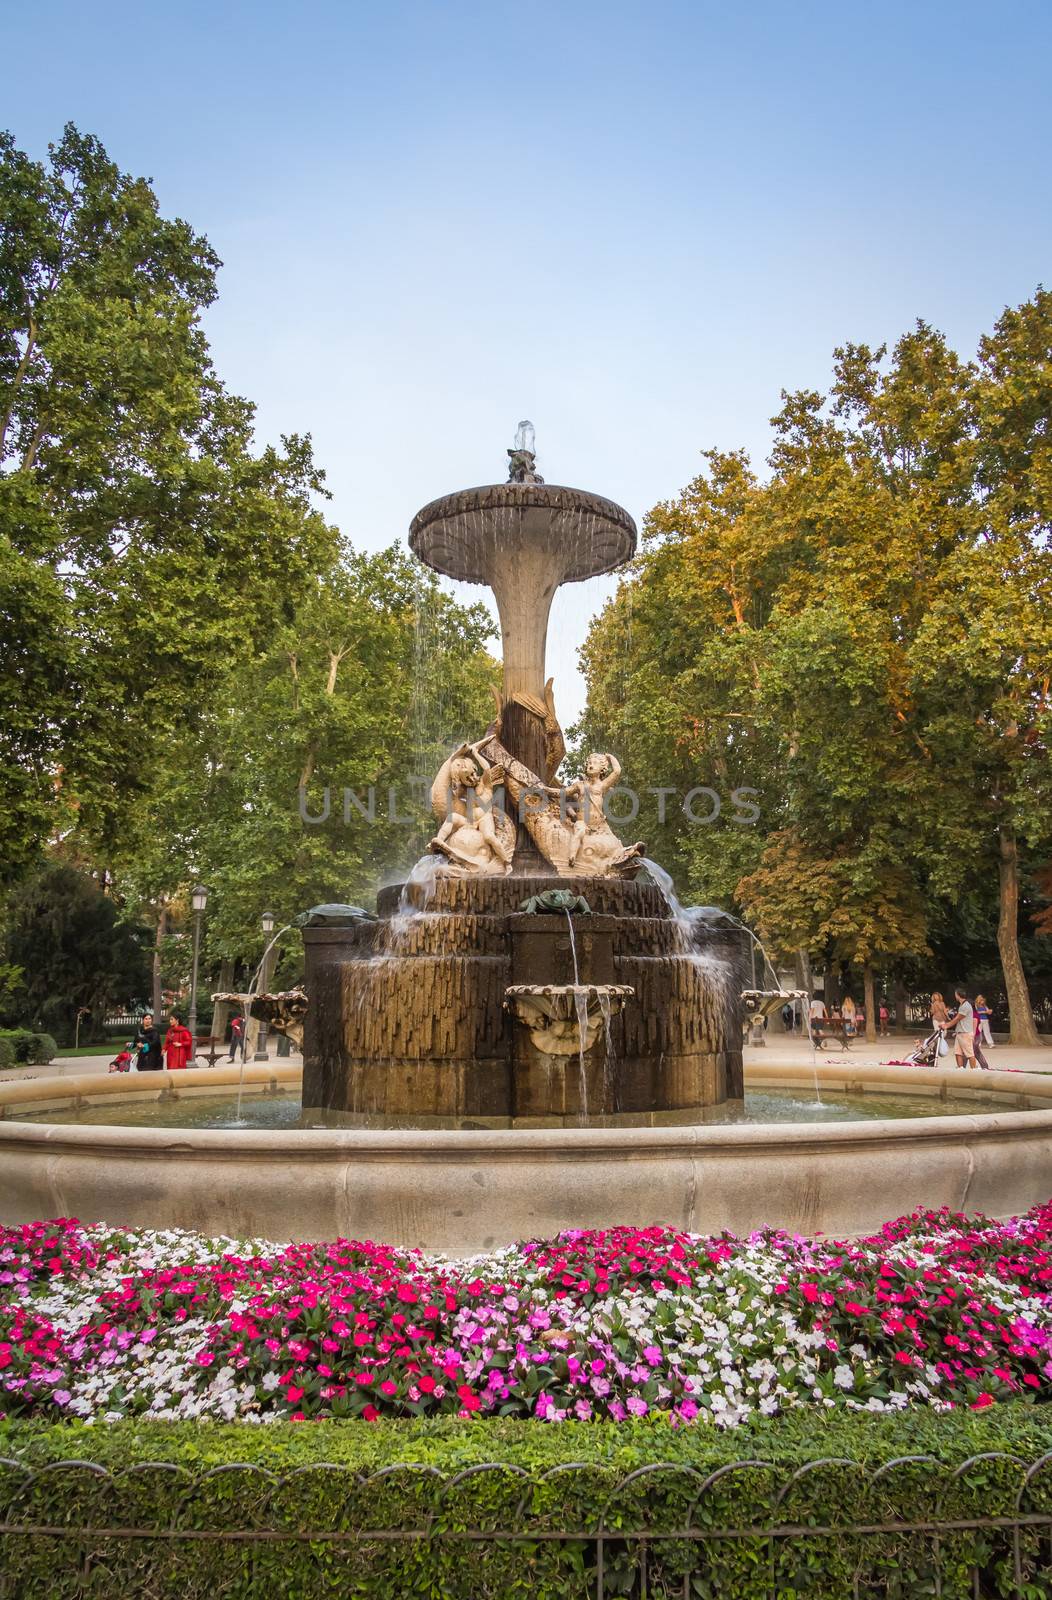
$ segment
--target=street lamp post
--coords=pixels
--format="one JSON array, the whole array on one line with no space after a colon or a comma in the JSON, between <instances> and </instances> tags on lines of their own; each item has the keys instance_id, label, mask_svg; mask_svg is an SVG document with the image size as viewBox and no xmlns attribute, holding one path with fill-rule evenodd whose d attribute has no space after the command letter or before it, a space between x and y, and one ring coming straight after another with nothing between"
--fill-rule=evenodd
<instances>
[{"instance_id":1,"label":"street lamp post","mask_svg":"<svg viewBox=\"0 0 1052 1600\"><path fill-rule=\"evenodd\" d=\"M77 1009L75 1029L75 1050L79 1050L79 1031L82 1017L91 1015L91 1007L81 1007Z\"/></svg>"},{"instance_id":2,"label":"street lamp post","mask_svg":"<svg viewBox=\"0 0 1052 1600\"><path fill-rule=\"evenodd\" d=\"M191 1062L196 1052L197 1022L197 995L201 926L208 896L205 887L199 884L191 891L191 901L194 921L193 926L193 951L189 1027L192 1039L191 1050Z\"/></svg>"},{"instance_id":3,"label":"street lamp post","mask_svg":"<svg viewBox=\"0 0 1052 1600\"><path fill-rule=\"evenodd\" d=\"M270 946L270 940L274 930L275 920L273 913L265 910L260 919L265 943L264 954L260 976L260 987L256 992L269 993L273 955ZM261 1019L258 1026L257 1043L254 1061L268 1061L267 1024Z\"/></svg>"}]
</instances>

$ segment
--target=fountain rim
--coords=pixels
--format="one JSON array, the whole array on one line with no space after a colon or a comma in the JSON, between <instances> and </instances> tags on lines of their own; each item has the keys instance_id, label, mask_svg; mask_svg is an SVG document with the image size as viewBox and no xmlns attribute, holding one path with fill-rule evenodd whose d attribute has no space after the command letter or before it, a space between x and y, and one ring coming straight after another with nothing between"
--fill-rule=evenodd
<instances>
[{"instance_id":1,"label":"fountain rim","mask_svg":"<svg viewBox=\"0 0 1052 1600\"><path fill-rule=\"evenodd\" d=\"M0 1149L38 1145L132 1157L138 1154L176 1158L225 1154L233 1160L280 1153L289 1161L345 1157L474 1161L480 1154L511 1161L524 1154L563 1156L571 1153L601 1158L618 1151L635 1154L684 1148L702 1152L705 1148L867 1146L888 1141L929 1143L974 1133L1023 1136L1052 1128L1052 1078L1040 1074L990 1072L980 1090L973 1076L952 1068L923 1069L861 1066L853 1071L822 1063L818 1082L830 1090L893 1094L903 1084L911 1085L918 1098L937 1098L956 1087L985 1104L974 1113L861 1121L650 1126L444 1129L186 1129L131 1127L117 1123L67 1124L19 1121L6 1117L0 1122ZM143 1099L144 1087L102 1077L102 1089L98 1075L28 1080L0 1086L0 1111L10 1104L86 1099ZM237 1074L205 1068L151 1074L147 1091L229 1089ZM745 1072L769 1087L807 1087L811 1074L798 1066L779 1068L749 1063ZM301 1080L300 1067L249 1069L245 1085L289 1084ZM1002 1098L1016 1104L987 1110L988 1101ZM1019 1101L1044 1100L1044 1107L1022 1106ZM46 1084L55 1086L52 1094L39 1092ZM1009 1081L999 1084L988 1081L995 1076Z\"/></svg>"},{"instance_id":2,"label":"fountain rim","mask_svg":"<svg viewBox=\"0 0 1052 1600\"><path fill-rule=\"evenodd\" d=\"M354 1128L303 1130L174 1129L4 1121L0 1126L0 1217L12 1224L61 1214L112 1226L186 1228L210 1236L278 1241L371 1238L456 1259L570 1228L660 1224L705 1235L781 1226L791 1232L842 1238L872 1234L888 1220L887 1196L899 1212L918 1205L1016 1216L1047 1195L1047 1166L1052 1143L1052 1081L1040 1075L1005 1073L1001 1089L1005 1107L959 1115L856 1122L670 1127L378 1130ZM939 1094L942 1077L978 1098L956 1070L880 1069L867 1073L891 1093L909 1079L919 1093ZM0 1102L71 1101L84 1078L41 1080L0 1088ZM861 1075L830 1064L818 1069L823 1084L859 1088ZM253 1073L257 1088L290 1083L298 1068ZM198 1068L198 1096L222 1087L219 1072ZM781 1083L806 1091L809 1075L797 1068L786 1071ZM747 1077L770 1085L774 1072L766 1066ZM158 1095L165 1075L150 1074ZM189 1084L190 1069L171 1076Z\"/></svg>"},{"instance_id":3,"label":"fountain rim","mask_svg":"<svg viewBox=\"0 0 1052 1600\"><path fill-rule=\"evenodd\" d=\"M440 561L423 552L427 533L441 523L453 521L470 513L541 509L556 514L586 514L606 524L611 539L607 554L598 558L591 541L586 549L575 550L572 530L560 530L560 546L568 555L568 572L561 582L576 582L618 569L636 554L638 531L634 518L619 504L599 494L563 485L508 482L467 488L445 494L424 505L414 516L409 527L409 547L415 555L434 570L460 581L485 583L490 581L480 562L450 559L446 551ZM464 550L470 551L471 539L464 539Z\"/></svg>"}]
</instances>

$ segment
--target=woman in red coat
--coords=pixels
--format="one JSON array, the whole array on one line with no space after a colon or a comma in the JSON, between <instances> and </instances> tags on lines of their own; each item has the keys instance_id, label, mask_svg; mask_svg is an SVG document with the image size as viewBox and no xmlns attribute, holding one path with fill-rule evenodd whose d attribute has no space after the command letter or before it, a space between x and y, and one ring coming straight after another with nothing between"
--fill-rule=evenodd
<instances>
[{"instance_id":1,"label":"woman in red coat","mask_svg":"<svg viewBox=\"0 0 1052 1600\"><path fill-rule=\"evenodd\" d=\"M166 1067L169 1071L186 1068L193 1055L193 1037L178 1015L173 1014L165 1039L164 1049Z\"/></svg>"}]
</instances>

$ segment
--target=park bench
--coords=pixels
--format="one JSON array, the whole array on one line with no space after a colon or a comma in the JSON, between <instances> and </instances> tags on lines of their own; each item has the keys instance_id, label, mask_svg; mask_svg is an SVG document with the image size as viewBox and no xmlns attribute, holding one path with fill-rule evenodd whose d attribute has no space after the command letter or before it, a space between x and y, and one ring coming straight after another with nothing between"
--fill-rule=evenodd
<instances>
[{"instance_id":1,"label":"park bench","mask_svg":"<svg viewBox=\"0 0 1052 1600\"><path fill-rule=\"evenodd\" d=\"M847 1032L842 1018L836 1019L813 1019L811 1024L812 1036L817 1048L825 1050L827 1044L835 1044L844 1050L848 1050L857 1034Z\"/></svg>"}]
</instances>

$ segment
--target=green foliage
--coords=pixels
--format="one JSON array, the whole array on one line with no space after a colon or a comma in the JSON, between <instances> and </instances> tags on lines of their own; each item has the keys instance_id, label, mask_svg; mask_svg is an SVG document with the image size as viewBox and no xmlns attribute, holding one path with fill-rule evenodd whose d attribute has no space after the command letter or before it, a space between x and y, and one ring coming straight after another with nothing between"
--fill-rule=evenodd
<instances>
[{"instance_id":1,"label":"green foliage","mask_svg":"<svg viewBox=\"0 0 1052 1600\"><path fill-rule=\"evenodd\" d=\"M665 1423L541 1425L521 1422L232 1426L122 1424L112 1427L0 1425L0 1518L15 1530L5 1535L0 1595L32 1600L81 1594L79 1562L87 1554L106 1592L194 1596L267 1594L448 1597L589 1595L596 1591L595 1543L588 1538L603 1518L606 1595L641 1595L642 1534L648 1535L648 1595L691 1593L709 1600L760 1600L771 1593L843 1600L858 1575L903 1600L933 1593L934 1561L931 1537L905 1531L858 1535L856 1524L962 1520L1052 1511L1052 1481L1046 1467L1025 1482L1028 1467L1052 1448L1052 1428L1039 1408L1009 1405L981 1414L830 1417L803 1412L724 1433L701 1427L674 1429ZM979 1567L981 1593L1009 1593L1011 1535L993 1528L941 1534L941 1593L956 1600L972 1594L970 1569ZM1035 1535L1023 1533L1023 1571L1033 1596L1048 1594ZM226 1542L201 1536L244 1530L284 1534L288 1537ZM364 1538L366 1531L415 1532L431 1524L431 1536L385 1541ZM763 1530L785 1525L826 1530L771 1542ZM514 1540L466 1541L456 1536L472 1529L514 1533ZM65 1530L60 1541L16 1529L34 1523ZM157 1529L157 1538L93 1532L107 1527ZM720 1529L757 1530L735 1540L716 1537ZM709 1537L675 1539L687 1523ZM199 1537L163 1538L164 1529Z\"/></svg>"},{"instance_id":2,"label":"green foliage","mask_svg":"<svg viewBox=\"0 0 1052 1600\"><path fill-rule=\"evenodd\" d=\"M0 1032L0 1071L9 1068L16 1064L15 1046L12 1038Z\"/></svg>"},{"instance_id":3,"label":"green foliage","mask_svg":"<svg viewBox=\"0 0 1052 1600\"><path fill-rule=\"evenodd\" d=\"M220 960L251 970L261 954L259 916L267 906L284 921L317 900L367 898L384 874L410 866L430 831L419 782L414 826L388 820L390 784L399 785L395 816L407 815L414 775L430 780L452 744L488 723L496 671L485 645L493 629L483 607L458 605L397 548L372 556L355 555L315 509L324 487L307 439L290 435L277 448L254 443L252 404L228 393L215 373L199 319L216 294L217 255L186 221L163 218L149 183L120 171L97 140L69 127L44 163L31 160L7 134L0 137L0 694L0 883L31 875L45 839L61 839L64 858L92 864L125 918L154 932L160 983L185 990L190 970L189 886L202 878L211 890L203 973ZM53 927L32 935L15 900L18 947L33 947L28 992L5 1010L71 1033L71 1003L98 1007L129 984L102 961L98 993L81 993ZM297 801L302 784L312 816L329 788L332 818L322 827L303 823ZM375 786L375 820L342 805L345 788L365 798ZM279 982L296 977L297 942L283 944Z\"/></svg>"},{"instance_id":4,"label":"green foliage","mask_svg":"<svg viewBox=\"0 0 1052 1600\"><path fill-rule=\"evenodd\" d=\"M435 826L424 793L449 748L468 730L484 728L493 711L489 690L499 673L485 646L493 627L485 608L459 606L399 548L368 555L345 551L339 564L305 585L263 650L232 666L222 692L206 709L198 727L186 729L165 753L154 792L131 809L114 867L118 889L138 908L165 902L176 920L185 918L189 864L209 889L205 958L257 962L262 952L259 913L268 906L283 926L312 904L335 899L368 902L385 876L409 869ZM298 936L282 943L279 982L297 977ZM187 969L188 941L182 937L183 971Z\"/></svg>"},{"instance_id":5,"label":"green foliage","mask_svg":"<svg viewBox=\"0 0 1052 1600\"><path fill-rule=\"evenodd\" d=\"M1052 413L1052 296L1040 289L1030 303L1004 314L972 364L960 360L936 331L921 322L890 352L852 344L837 350L829 396L808 391L786 396L776 418L770 477L761 485L741 453L708 452L705 471L675 501L655 507L647 519L645 553L592 630L584 652L590 702L580 736L598 748L618 747L629 777L678 787L708 784L724 797L743 784L762 794L759 827L691 827L675 808L665 828L642 828L699 899L736 899L781 949L862 964L921 953L963 896L1000 909L1000 954L1019 1043L1025 1041L1029 1007L1017 946L1020 877L1052 849L1052 493L1048 443Z\"/></svg>"},{"instance_id":6,"label":"green foliage","mask_svg":"<svg viewBox=\"0 0 1052 1600\"><path fill-rule=\"evenodd\" d=\"M335 537L311 505L322 485L307 440L289 437L277 448L253 449L253 407L224 389L212 367L199 316L214 298L218 257L185 221L164 219L148 182L120 172L99 143L69 125L45 163L35 162L0 134L0 620L6 644L0 662L0 698L11 711L0 734L0 858L7 873L24 868L45 836L77 828L98 846L112 847L129 800L151 789L156 748L198 717L207 692L225 673L229 660L257 648L283 614L287 594L334 559Z\"/></svg>"},{"instance_id":7,"label":"green foliage","mask_svg":"<svg viewBox=\"0 0 1052 1600\"><path fill-rule=\"evenodd\" d=\"M10 1029L0 1032L0 1065L25 1064L48 1064L58 1052L57 1042L50 1034L26 1029ZM7 1045L12 1055L9 1061L3 1061L3 1045Z\"/></svg>"},{"instance_id":8,"label":"green foliage","mask_svg":"<svg viewBox=\"0 0 1052 1600\"><path fill-rule=\"evenodd\" d=\"M97 1028L105 1011L115 1004L124 1004L148 992L149 976L143 930L125 920L119 905L91 877L69 865L52 864L25 880L11 896L7 908L6 952L25 972L24 983L6 1007L9 1019L52 1029L67 1043L73 1040L78 1009L86 1008Z\"/></svg>"}]
</instances>

